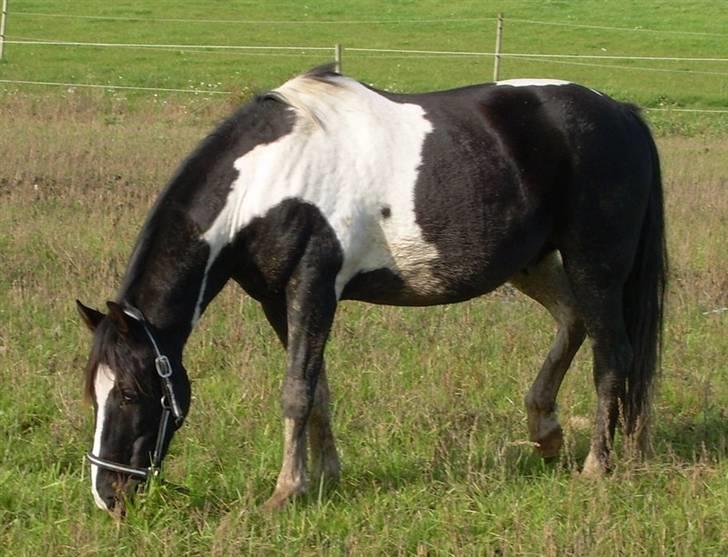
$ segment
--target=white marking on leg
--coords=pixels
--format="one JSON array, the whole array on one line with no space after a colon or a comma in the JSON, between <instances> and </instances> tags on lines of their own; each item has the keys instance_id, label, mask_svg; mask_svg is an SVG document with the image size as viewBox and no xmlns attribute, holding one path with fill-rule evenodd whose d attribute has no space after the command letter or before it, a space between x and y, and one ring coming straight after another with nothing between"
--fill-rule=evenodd
<instances>
[{"instance_id":1,"label":"white marking on leg","mask_svg":"<svg viewBox=\"0 0 728 557\"><path fill-rule=\"evenodd\" d=\"M252 219L263 216L271 209L286 199L298 199L316 206L332 227L343 250L344 260L336 281L337 297L351 278L361 272L387 268L396 272L415 289L425 291L437 289L437 282L430 272L431 262L439 257L435 246L425 241L414 213L415 192L424 141L433 128L421 105L396 103L350 79L339 77L324 81L303 76L288 82L274 92L291 106L297 117L293 132L272 143L259 145L235 161L234 166L238 172L223 209L202 237L210 246L208 270L220 252ZM195 314L195 320L200 316L206 283L204 279ZM381 218L384 206L388 209L388 219Z\"/></svg>"},{"instance_id":2,"label":"white marking on leg","mask_svg":"<svg viewBox=\"0 0 728 557\"><path fill-rule=\"evenodd\" d=\"M604 476L606 473L606 466L601 462L593 448L592 447L585 460L582 471L582 476L590 478L598 478Z\"/></svg>"},{"instance_id":3,"label":"white marking on leg","mask_svg":"<svg viewBox=\"0 0 728 557\"><path fill-rule=\"evenodd\" d=\"M296 425L294 420L290 418L284 418L284 450L283 461L276 488L280 490L297 492L304 487L305 479L305 445L301 451L300 441L293 435L296 431Z\"/></svg>"},{"instance_id":4,"label":"white marking on leg","mask_svg":"<svg viewBox=\"0 0 728 557\"><path fill-rule=\"evenodd\" d=\"M103 364L98 366L94 384L94 389L96 404L96 419L94 439L92 451L93 455L100 456L102 437L106 414L106 407L108 396L115 384L115 379L114 375L109 367ZM98 466L91 464L91 471L92 492L96 505L103 510L109 510L105 502L98 492L97 485Z\"/></svg>"}]
</instances>

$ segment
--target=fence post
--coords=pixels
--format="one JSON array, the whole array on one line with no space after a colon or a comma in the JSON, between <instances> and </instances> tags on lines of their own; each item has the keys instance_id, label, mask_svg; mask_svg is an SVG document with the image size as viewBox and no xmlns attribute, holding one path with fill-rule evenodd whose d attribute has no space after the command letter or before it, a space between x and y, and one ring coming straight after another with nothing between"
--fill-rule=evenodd
<instances>
[{"instance_id":1,"label":"fence post","mask_svg":"<svg viewBox=\"0 0 728 557\"><path fill-rule=\"evenodd\" d=\"M6 23L7 15L7 8L8 0L2 0L2 12L0 16L0 61L3 57L3 50L5 38Z\"/></svg>"},{"instance_id":2,"label":"fence post","mask_svg":"<svg viewBox=\"0 0 728 557\"><path fill-rule=\"evenodd\" d=\"M335 70L338 74L342 72L342 66L343 48L340 43L336 43L335 48Z\"/></svg>"},{"instance_id":3,"label":"fence post","mask_svg":"<svg viewBox=\"0 0 728 557\"><path fill-rule=\"evenodd\" d=\"M503 14L499 12L497 19L497 25L496 40L494 62L493 80L498 81L499 77L500 61L500 57L502 41L503 23Z\"/></svg>"}]
</instances>

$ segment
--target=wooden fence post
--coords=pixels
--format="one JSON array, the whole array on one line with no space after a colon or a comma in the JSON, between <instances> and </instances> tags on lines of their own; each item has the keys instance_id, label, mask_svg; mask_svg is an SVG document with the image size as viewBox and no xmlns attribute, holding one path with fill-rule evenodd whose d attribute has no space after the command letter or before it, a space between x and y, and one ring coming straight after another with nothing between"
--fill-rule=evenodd
<instances>
[{"instance_id":1,"label":"wooden fence post","mask_svg":"<svg viewBox=\"0 0 728 557\"><path fill-rule=\"evenodd\" d=\"M497 82L499 78L500 62L500 55L502 43L503 21L503 14L499 12L497 19L497 25L496 40L494 62L493 80Z\"/></svg>"},{"instance_id":2,"label":"wooden fence post","mask_svg":"<svg viewBox=\"0 0 728 557\"><path fill-rule=\"evenodd\" d=\"M8 0L2 0L2 12L0 16L0 61L3 57L3 52L5 37L6 26L7 14L7 8Z\"/></svg>"},{"instance_id":3,"label":"wooden fence post","mask_svg":"<svg viewBox=\"0 0 728 557\"><path fill-rule=\"evenodd\" d=\"M335 48L335 70L338 74L342 72L342 66L343 48L340 43L336 43Z\"/></svg>"}]
</instances>

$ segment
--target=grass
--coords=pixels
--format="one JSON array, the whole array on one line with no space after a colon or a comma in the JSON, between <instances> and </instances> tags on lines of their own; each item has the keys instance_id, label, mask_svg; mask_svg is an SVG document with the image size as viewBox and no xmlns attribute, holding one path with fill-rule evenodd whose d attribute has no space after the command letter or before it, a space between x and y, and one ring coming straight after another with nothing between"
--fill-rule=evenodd
<instances>
[{"instance_id":1,"label":"grass","mask_svg":"<svg viewBox=\"0 0 728 557\"><path fill-rule=\"evenodd\" d=\"M723 58L728 49L727 18L717 2L703 1L672 3L649 0L640 3L556 0L539 3L525 0L491 3L470 0L453 4L434 1L381 1L327 0L303 7L293 2L217 2L209 0L183 7L173 0L161 0L152 4L129 0L106 5L87 0L62 1L30 0L11 6L7 33L9 38L145 44L289 45L333 48L329 53L306 50L287 52L202 51L194 48L156 50L7 44L6 59L0 66L0 78L246 92L277 86L284 78L331 59L335 42L347 47L491 52L495 45L495 14L505 11L504 52L699 57ZM554 61L507 58L502 63L502 77L555 77L581 82L649 107L725 107L728 94L728 68L726 62L570 60ZM432 90L492 79L492 58L412 57L389 53L348 52L344 56L345 71L361 79L391 90ZM75 15L138 17L139 21L24 16L29 12ZM534 24L534 20L560 24L608 26L626 30ZM153 18L192 18L193 22L153 22Z\"/></svg>"},{"instance_id":2,"label":"grass","mask_svg":"<svg viewBox=\"0 0 728 557\"><path fill-rule=\"evenodd\" d=\"M280 460L279 390L285 358L256 303L229 287L214 302L189 343L185 362L192 375L195 398L188 422L175 439L165 478L188 489L186 494L167 484L156 485L136 500L125 521L116 524L93 506L84 456L92 440L92 415L80 392L89 338L74 312L73 298L98 306L113 295L145 213L178 162L237 99L165 97L155 100L129 95L56 91L49 95L9 91L0 103L0 325L0 548L7 555L210 554L383 555L723 555L727 553L728 479L728 343L726 339L728 261L724 256L728 208L728 135L723 128L670 119L659 125L672 264L663 372L656 404L652 456L644 463L619 456L614 474L603 481L587 482L576 475L586 453L594 401L588 350L580 351L559 396L566 448L559 462L547 466L530 453L522 398L548 349L554 326L543 310L507 289L469 303L425 309L386 308L353 303L342 304L327 355L334 400L334 423L344 467L342 482L331 491L311 493L274 517L258 510L273 488ZM520 17L565 19L670 29L677 27L722 32L712 4L661 6L649 2L608 15L610 3L552 2L543 4L513 2L505 12ZM41 55L0 65L3 76L22 70L58 79L71 69L79 80L96 78L118 63L130 80L143 80L160 59L80 59L72 52L65 70ZM310 18L444 16L453 11L442 4L320 4ZM455 84L473 74L452 65L395 72L380 59L361 68L385 87L388 74L403 88L418 88L427 79ZM251 62L235 85L271 86L298 69L294 60L276 67ZM388 29L326 28L309 37L301 28L290 39L334 42L337 31L384 45L394 44ZM113 33L135 40L150 39L109 23L72 24L30 31L50 36ZM480 22L467 40L410 29L409 46L460 48L478 32ZM272 8L246 4L245 18L292 18L298 13L285 2ZM245 42L231 29L209 28L207 37L193 37L193 25L178 38ZM575 36L563 28L537 49L565 50ZM229 3L207 1L196 12L209 18L230 16ZM671 37L671 49L697 55L700 40ZM78 2L55 5L53 11L94 13L98 4ZM164 67L172 81L208 66L181 64ZM631 79L620 92L660 90L660 83ZM142 14L193 15L162 1ZM641 40L631 50L662 52L663 43ZM119 2L113 12L137 13L138 2ZM52 10L51 3L28 1L23 10ZM484 9L465 2L458 10L473 17ZM699 102L713 103L708 81ZM9 29L20 35L20 17Z\"/></svg>"}]
</instances>

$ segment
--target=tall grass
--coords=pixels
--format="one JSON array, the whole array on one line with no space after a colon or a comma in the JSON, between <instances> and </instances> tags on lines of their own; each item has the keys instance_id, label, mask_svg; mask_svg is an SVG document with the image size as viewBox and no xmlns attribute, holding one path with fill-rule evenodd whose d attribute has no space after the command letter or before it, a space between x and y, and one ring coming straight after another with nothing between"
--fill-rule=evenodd
<instances>
[{"instance_id":1,"label":"tall grass","mask_svg":"<svg viewBox=\"0 0 728 557\"><path fill-rule=\"evenodd\" d=\"M188 422L177 436L165 470L167 478L188 488L188 494L157 484L136 500L124 522L116 524L93 506L83 457L92 439L91 412L81 397L81 371L88 351L88 335L73 312L74 297L98 306L113 296L144 215L179 160L230 107L210 104L148 103L129 111L122 99L71 94L52 99L10 97L0 108L0 255L0 546L6 554L117 554L486 555L722 555L727 552L728 480L728 341L726 336L728 259L724 256L728 208L728 140L725 136L661 137L672 269L662 381L657 399L653 454L646 463L619 457L614 475L591 483L576 476L586 452L594 399L588 350L581 350L559 396L566 441L561 461L548 467L530 453L522 398L548 349L554 325L542 309L508 289L465 304L424 309L385 308L353 303L342 304L327 355L333 391L335 426L344 467L342 482L330 492L316 489L275 516L264 515L258 508L273 487L280 457L279 389L285 358L256 304L231 286L216 299L189 343L185 359L193 378L194 401Z\"/></svg>"}]
</instances>

